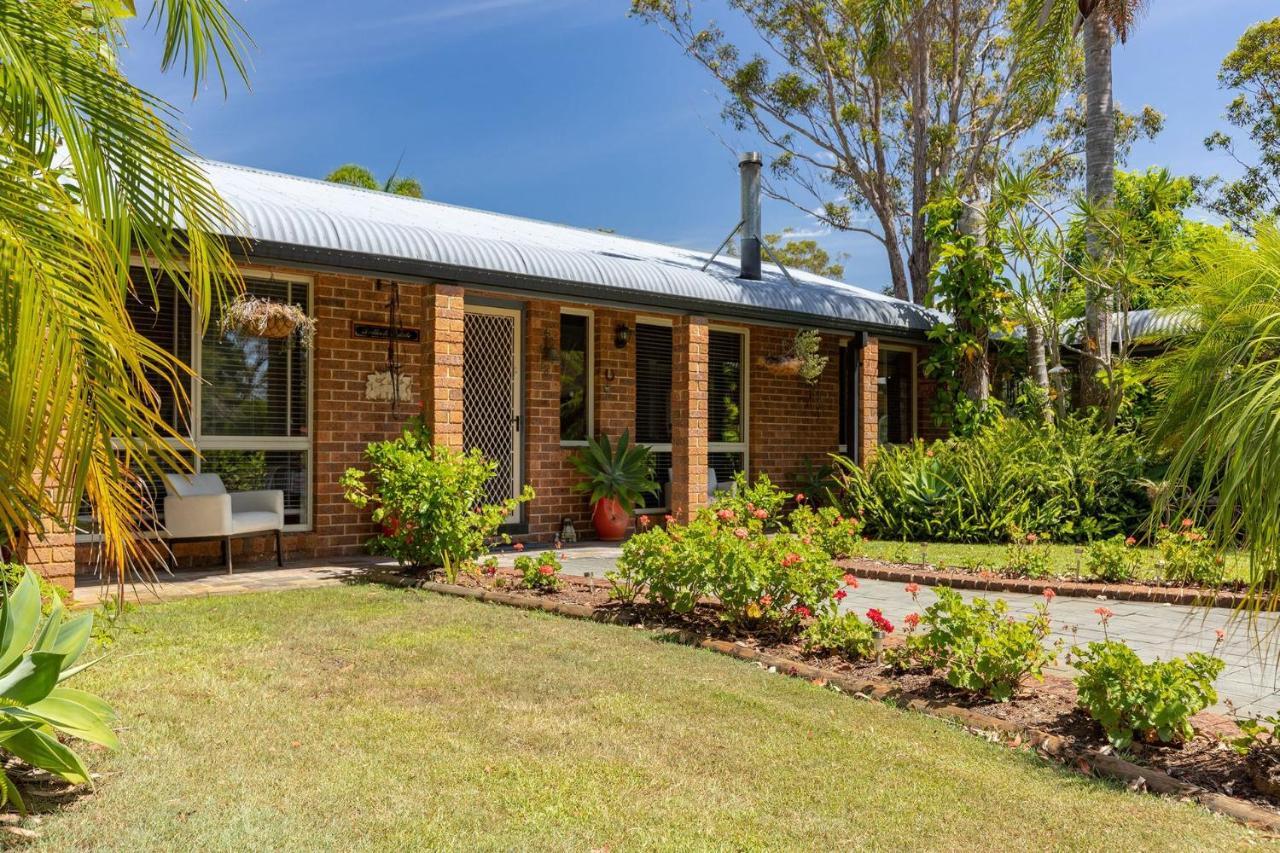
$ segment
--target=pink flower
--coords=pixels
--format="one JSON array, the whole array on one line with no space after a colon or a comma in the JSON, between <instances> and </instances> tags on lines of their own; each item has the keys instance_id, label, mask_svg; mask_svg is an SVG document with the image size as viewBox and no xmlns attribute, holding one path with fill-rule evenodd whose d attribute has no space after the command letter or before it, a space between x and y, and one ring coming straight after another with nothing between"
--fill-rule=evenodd
<instances>
[{"instance_id":1,"label":"pink flower","mask_svg":"<svg viewBox=\"0 0 1280 853\"><path fill-rule=\"evenodd\" d=\"M797 493L794 497L795 502L798 504L803 504L806 500L806 496L802 493Z\"/></svg>"},{"instance_id":2,"label":"pink flower","mask_svg":"<svg viewBox=\"0 0 1280 853\"><path fill-rule=\"evenodd\" d=\"M1038 536L1034 533L1027 533L1025 538L1029 544L1033 544L1038 541Z\"/></svg>"},{"instance_id":3,"label":"pink flower","mask_svg":"<svg viewBox=\"0 0 1280 853\"><path fill-rule=\"evenodd\" d=\"M1186 518L1181 521L1181 525L1184 529L1192 527L1193 523L1192 519Z\"/></svg>"},{"instance_id":4,"label":"pink flower","mask_svg":"<svg viewBox=\"0 0 1280 853\"><path fill-rule=\"evenodd\" d=\"M753 515L756 519L761 520L765 520L768 516L768 512L761 508L753 511Z\"/></svg>"},{"instance_id":5,"label":"pink flower","mask_svg":"<svg viewBox=\"0 0 1280 853\"><path fill-rule=\"evenodd\" d=\"M789 568L801 562L802 558L800 555L794 552L788 552L781 561L781 565L785 568Z\"/></svg>"},{"instance_id":6,"label":"pink flower","mask_svg":"<svg viewBox=\"0 0 1280 853\"><path fill-rule=\"evenodd\" d=\"M1046 602L1051 602L1057 595L1056 591L1051 588L1047 587L1042 592Z\"/></svg>"},{"instance_id":7,"label":"pink flower","mask_svg":"<svg viewBox=\"0 0 1280 853\"><path fill-rule=\"evenodd\" d=\"M920 589L919 584L912 582L905 585L904 590L914 598L918 596Z\"/></svg>"},{"instance_id":8,"label":"pink flower","mask_svg":"<svg viewBox=\"0 0 1280 853\"><path fill-rule=\"evenodd\" d=\"M843 577L843 582L849 587L856 590L859 586L859 582L857 578L850 573L846 573Z\"/></svg>"},{"instance_id":9,"label":"pink flower","mask_svg":"<svg viewBox=\"0 0 1280 853\"><path fill-rule=\"evenodd\" d=\"M1132 536L1128 536L1125 540L1125 545L1130 547L1135 546L1137 542L1136 538Z\"/></svg>"},{"instance_id":10,"label":"pink flower","mask_svg":"<svg viewBox=\"0 0 1280 853\"><path fill-rule=\"evenodd\" d=\"M734 520L735 514L732 510L725 508L716 512L716 517L722 521L728 522Z\"/></svg>"},{"instance_id":11,"label":"pink flower","mask_svg":"<svg viewBox=\"0 0 1280 853\"><path fill-rule=\"evenodd\" d=\"M903 620L910 630L915 630L919 625L921 618L918 613L910 613L905 616Z\"/></svg>"},{"instance_id":12,"label":"pink flower","mask_svg":"<svg viewBox=\"0 0 1280 853\"><path fill-rule=\"evenodd\" d=\"M847 597L847 593L845 589L838 589L834 592L833 597L836 601L840 601Z\"/></svg>"},{"instance_id":13,"label":"pink flower","mask_svg":"<svg viewBox=\"0 0 1280 853\"><path fill-rule=\"evenodd\" d=\"M761 596L759 602L762 608L766 610L770 608L773 602L772 595L766 593Z\"/></svg>"},{"instance_id":14,"label":"pink flower","mask_svg":"<svg viewBox=\"0 0 1280 853\"><path fill-rule=\"evenodd\" d=\"M555 574L555 569L552 565L544 564L538 567L538 573L544 576L549 576Z\"/></svg>"},{"instance_id":15,"label":"pink flower","mask_svg":"<svg viewBox=\"0 0 1280 853\"><path fill-rule=\"evenodd\" d=\"M1215 630L1216 640L1219 642L1224 641L1226 633L1224 629L1219 628Z\"/></svg>"},{"instance_id":16,"label":"pink flower","mask_svg":"<svg viewBox=\"0 0 1280 853\"><path fill-rule=\"evenodd\" d=\"M647 515L641 515L638 519L638 523L643 529L648 529L652 523L651 518Z\"/></svg>"},{"instance_id":17,"label":"pink flower","mask_svg":"<svg viewBox=\"0 0 1280 853\"><path fill-rule=\"evenodd\" d=\"M749 536L749 532L747 528L741 527L737 527L733 532L735 536L741 540L746 540Z\"/></svg>"},{"instance_id":18,"label":"pink flower","mask_svg":"<svg viewBox=\"0 0 1280 853\"><path fill-rule=\"evenodd\" d=\"M668 524L673 524L676 520L674 515L670 514L666 514L664 517L665 522Z\"/></svg>"},{"instance_id":19,"label":"pink flower","mask_svg":"<svg viewBox=\"0 0 1280 853\"><path fill-rule=\"evenodd\" d=\"M1099 617L1104 626L1105 626L1114 615L1114 612L1110 609L1104 606L1101 606L1093 610Z\"/></svg>"},{"instance_id":20,"label":"pink flower","mask_svg":"<svg viewBox=\"0 0 1280 853\"><path fill-rule=\"evenodd\" d=\"M803 536L801 540L803 544L808 545L812 544L812 537L805 535L807 536Z\"/></svg>"},{"instance_id":21,"label":"pink flower","mask_svg":"<svg viewBox=\"0 0 1280 853\"><path fill-rule=\"evenodd\" d=\"M517 551L521 551L525 550L525 546L523 542L517 542L513 544L513 550Z\"/></svg>"},{"instance_id":22,"label":"pink flower","mask_svg":"<svg viewBox=\"0 0 1280 853\"><path fill-rule=\"evenodd\" d=\"M792 608L792 612L799 618L808 618L812 615L810 609L806 606L802 604L797 604Z\"/></svg>"}]
</instances>

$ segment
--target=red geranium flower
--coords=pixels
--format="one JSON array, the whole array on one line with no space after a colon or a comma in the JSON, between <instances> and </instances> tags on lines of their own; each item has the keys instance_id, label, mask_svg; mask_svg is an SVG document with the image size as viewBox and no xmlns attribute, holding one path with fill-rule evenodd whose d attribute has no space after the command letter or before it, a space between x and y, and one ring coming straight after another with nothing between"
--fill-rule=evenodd
<instances>
[{"instance_id":1,"label":"red geranium flower","mask_svg":"<svg viewBox=\"0 0 1280 853\"><path fill-rule=\"evenodd\" d=\"M917 628L920 622L921 618L918 613L910 613L905 616L903 621L906 623L909 629L913 630Z\"/></svg>"},{"instance_id":2,"label":"red geranium flower","mask_svg":"<svg viewBox=\"0 0 1280 853\"><path fill-rule=\"evenodd\" d=\"M801 493L797 493L794 497L796 503L801 504L806 501L806 496Z\"/></svg>"},{"instance_id":3,"label":"red geranium flower","mask_svg":"<svg viewBox=\"0 0 1280 853\"><path fill-rule=\"evenodd\" d=\"M914 598L918 595L920 588L917 583L912 582L905 585L904 589Z\"/></svg>"},{"instance_id":4,"label":"red geranium flower","mask_svg":"<svg viewBox=\"0 0 1280 853\"><path fill-rule=\"evenodd\" d=\"M772 605L773 601L772 596L766 593L761 596L759 602L762 608L767 609Z\"/></svg>"},{"instance_id":5,"label":"red geranium flower","mask_svg":"<svg viewBox=\"0 0 1280 853\"><path fill-rule=\"evenodd\" d=\"M797 604L792 609L793 613L800 618L807 618L812 615L810 609L806 606L802 604Z\"/></svg>"},{"instance_id":6,"label":"red geranium flower","mask_svg":"<svg viewBox=\"0 0 1280 853\"><path fill-rule=\"evenodd\" d=\"M1098 615L1101 621L1105 626L1114 615L1114 611L1104 606L1100 606L1093 611Z\"/></svg>"},{"instance_id":7,"label":"red geranium flower","mask_svg":"<svg viewBox=\"0 0 1280 853\"><path fill-rule=\"evenodd\" d=\"M1057 595L1056 591L1051 588L1046 587L1042 593L1047 602L1051 602Z\"/></svg>"},{"instance_id":8,"label":"red geranium flower","mask_svg":"<svg viewBox=\"0 0 1280 853\"><path fill-rule=\"evenodd\" d=\"M867 611L866 618L871 622L874 627L887 633L893 633L894 627L878 608L872 608Z\"/></svg>"},{"instance_id":9,"label":"red geranium flower","mask_svg":"<svg viewBox=\"0 0 1280 853\"><path fill-rule=\"evenodd\" d=\"M843 589L838 589L834 592L833 597L836 601L840 601L847 597L847 592Z\"/></svg>"},{"instance_id":10,"label":"red geranium flower","mask_svg":"<svg viewBox=\"0 0 1280 853\"><path fill-rule=\"evenodd\" d=\"M850 573L846 573L843 577L843 582L849 587L855 589L859 588L859 581L855 576Z\"/></svg>"}]
</instances>

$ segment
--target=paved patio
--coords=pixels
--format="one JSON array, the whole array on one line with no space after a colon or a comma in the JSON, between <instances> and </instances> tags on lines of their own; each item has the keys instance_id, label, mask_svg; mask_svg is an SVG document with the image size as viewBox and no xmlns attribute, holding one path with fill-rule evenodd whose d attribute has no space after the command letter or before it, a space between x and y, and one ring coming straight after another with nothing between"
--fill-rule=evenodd
<instances>
[{"instance_id":1,"label":"paved patio","mask_svg":"<svg viewBox=\"0 0 1280 853\"><path fill-rule=\"evenodd\" d=\"M1095 609L1103 604L1115 613L1108 630L1112 638L1125 640L1143 659L1166 658L1197 650L1212 653L1217 642L1215 631L1220 628L1227 633L1215 652L1228 664L1216 684L1221 700L1217 710L1226 710L1228 701L1239 712L1250 715L1280 712L1280 614L1263 614L1253 621L1231 610L1065 597L1060 595L1050 607L1054 636L1063 638L1068 646L1104 638ZM273 565L249 566L231 576L220 570L185 572L163 577L153 590L138 585L129 591L130 600L147 603L186 597L289 590L339 584L358 577L369 567L394 564L373 558L359 557L335 561L292 562L282 570ZM899 583L863 579L842 606L860 613L878 606L896 626L907 613L920 611L935 599L929 588L922 589L916 602ZM619 546L590 543L564 549L560 554L567 574L600 577L615 567ZM80 578L75 598L77 604L92 605L111 592L89 578ZM1008 601L1014 613L1029 613L1043 597L1010 593L998 596ZM499 564L509 567L517 555L508 549L498 555ZM989 594L965 591L966 599Z\"/></svg>"}]
</instances>

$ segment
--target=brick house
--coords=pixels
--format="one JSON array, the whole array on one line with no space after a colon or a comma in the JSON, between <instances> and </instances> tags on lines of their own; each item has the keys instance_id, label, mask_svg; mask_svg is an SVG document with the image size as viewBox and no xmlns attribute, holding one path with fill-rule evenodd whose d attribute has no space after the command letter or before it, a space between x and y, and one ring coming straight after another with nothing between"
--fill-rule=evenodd
<instances>
[{"instance_id":1,"label":"brick house","mask_svg":"<svg viewBox=\"0 0 1280 853\"><path fill-rule=\"evenodd\" d=\"M759 262L758 155L743 161L743 220L740 258L710 255L606 234L222 164L206 164L214 185L242 218L243 270L249 293L294 301L315 317L319 329L310 351L285 342L220 337L215 322L203 336L189 306L163 291L160 305L133 303L135 325L188 362L202 379L190 389L190 411L179 411L171 395L163 404L172 423L189 424L202 471L218 471L231 489L278 488L285 492L289 557L357 555L374 528L367 515L345 503L337 479L348 466L360 465L366 443L396 435L407 417L420 410L440 443L481 448L500 465L492 490L499 497L530 483L538 497L508 521L513 536L549 541L568 517L586 537L591 533L587 500L571 490L577 476L568 458L591 435L629 433L654 449L662 491L641 512L687 514L704 502L709 471L721 482L742 470L788 484L836 451L864 459L880 443L930 437L932 384L919 374L926 333L937 317L917 306L816 276ZM815 386L771 371L764 359L789 350L798 329L819 329L828 365ZM28 558L67 584L92 558L92 539L83 532L76 543L54 541ZM178 561L190 565L217 562L220 543L175 545ZM271 555L272 540L236 540L236 561ZM388 399L398 382L401 400Z\"/></svg>"}]
</instances>

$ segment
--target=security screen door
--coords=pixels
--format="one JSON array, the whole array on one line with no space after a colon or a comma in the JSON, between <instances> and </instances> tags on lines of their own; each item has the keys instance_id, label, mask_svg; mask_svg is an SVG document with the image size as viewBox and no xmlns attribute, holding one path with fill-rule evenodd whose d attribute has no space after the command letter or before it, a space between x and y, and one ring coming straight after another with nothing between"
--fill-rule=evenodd
<instances>
[{"instance_id":1,"label":"security screen door","mask_svg":"<svg viewBox=\"0 0 1280 853\"><path fill-rule=\"evenodd\" d=\"M464 351L463 436L465 449L479 448L487 458L497 463L497 472L487 485L488 498L493 502L505 501L519 493L521 469L520 447L521 423L520 366L521 361L520 314L519 310L480 306L468 306L464 315ZM520 516L519 508L505 521L516 524Z\"/></svg>"}]
</instances>

